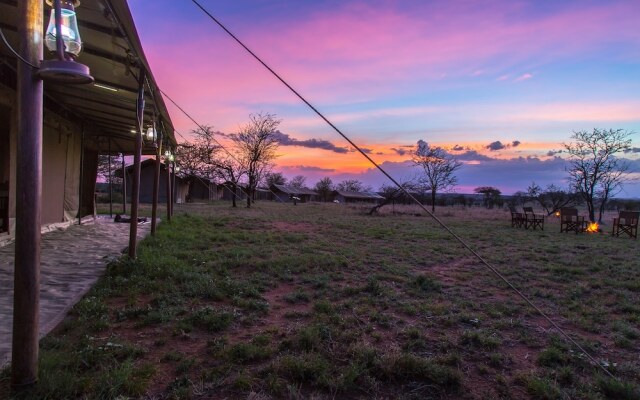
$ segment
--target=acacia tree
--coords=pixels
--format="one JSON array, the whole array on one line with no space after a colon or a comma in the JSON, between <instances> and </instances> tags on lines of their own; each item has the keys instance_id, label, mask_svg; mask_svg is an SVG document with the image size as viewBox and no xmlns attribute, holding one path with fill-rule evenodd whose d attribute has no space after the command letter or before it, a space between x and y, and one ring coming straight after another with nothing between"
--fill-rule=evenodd
<instances>
[{"instance_id":1,"label":"acacia tree","mask_svg":"<svg viewBox=\"0 0 640 400\"><path fill-rule=\"evenodd\" d=\"M561 189L553 184L548 185L545 189L543 189L533 181L532 183L527 189L527 197L539 203L542 208L547 212L547 215L551 215L558 211L563 207L575 206L579 201L579 197L576 193L572 193Z\"/></svg>"},{"instance_id":2,"label":"acacia tree","mask_svg":"<svg viewBox=\"0 0 640 400\"><path fill-rule=\"evenodd\" d=\"M593 131L575 131L571 137L575 141L568 143L563 143L564 150L570 155L568 170L570 183L580 195L587 205L589 218L592 222L596 221L595 216L596 203L599 202L599 209L598 222L602 221L602 216L606 202L620 190L626 178L629 165L626 161L617 158L616 154L630 149L632 132L620 129L611 129L607 130L594 128Z\"/></svg>"},{"instance_id":3,"label":"acacia tree","mask_svg":"<svg viewBox=\"0 0 640 400\"><path fill-rule=\"evenodd\" d=\"M489 186L482 186L474 189L474 193L483 194L483 203L486 208L491 209L495 206L501 204L501 191L495 187Z\"/></svg>"},{"instance_id":4,"label":"acacia tree","mask_svg":"<svg viewBox=\"0 0 640 400\"><path fill-rule=\"evenodd\" d=\"M454 174L463 164L444 149L437 146L429 146L427 142L419 140L415 151L412 157L413 164L422 168L422 176L419 180L431 194L431 198L432 212L435 212L435 201L437 192L449 190L456 185L457 179Z\"/></svg>"},{"instance_id":5,"label":"acacia tree","mask_svg":"<svg viewBox=\"0 0 640 400\"><path fill-rule=\"evenodd\" d=\"M331 193L334 189L333 183L330 177L325 177L318 181L315 186L314 189L325 202L327 201Z\"/></svg>"},{"instance_id":6,"label":"acacia tree","mask_svg":"<svg viewBox=\"0 0 640 400\"><path fill-rule=\"evenodd\" d=\"M235 149L239 159L247 178L246 190L247 194L247 208L250 208L256 189L261 177L266 175L272 166L272 162L277 156L278 141L276 136L277 128L281 121L275 118L275 115L258 113L259 114L251 114L249 123L242 127L238 133L230 135L234 143Z\"/></svg>"}]
</instances>

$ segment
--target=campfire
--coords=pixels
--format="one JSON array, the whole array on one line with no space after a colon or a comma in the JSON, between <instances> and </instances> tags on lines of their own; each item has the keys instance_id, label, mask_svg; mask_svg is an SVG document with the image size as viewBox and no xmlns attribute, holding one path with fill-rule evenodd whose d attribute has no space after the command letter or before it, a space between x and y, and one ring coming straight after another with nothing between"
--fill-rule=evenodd
<instances>
[{"instance_id":1,"label":"campfire","mask_svg":"<svg viewBox=\"0 0 640 400\"><path fill-rule=\"evenodd\" d=\"M586 230L584 231L591 233L596 233L600 232L599 224L596 222L589 222L587 225Z\"/></svg>"}]
</instances>

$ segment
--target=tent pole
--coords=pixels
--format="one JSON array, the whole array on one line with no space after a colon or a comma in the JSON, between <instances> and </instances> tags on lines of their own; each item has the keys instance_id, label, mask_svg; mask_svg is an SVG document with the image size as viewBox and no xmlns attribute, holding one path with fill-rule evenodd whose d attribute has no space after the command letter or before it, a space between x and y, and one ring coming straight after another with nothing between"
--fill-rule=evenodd
<instances>
[{"instance_id":1,"label":"tent pole","mask_svg":"<svg viewBox=\"0 0 640 400\"><path fill-rule=\"evenodd\" d=\"M122 155L122 173L123 177L122 186L122 197L123 195L122 204L122 215L126 214L126 197L127 193L126 186L126 173L125 156L123 152Z\"/></svg>"},{"instance_id":2,"label":"tent pole","mask_svg":"<svg viewBox=\"0 0 640 400\"><path fill-rule=\"evenodd\" d=\"M157 145L156 152L155 166L154 175L154 179L152 207L151 233L152 236L155 236L156 230L157 208L158 204L159 191L160 175L160 165L161 161L160 158L162 153L161 145L162 141L160 135L157 140L159 144Z\"/></svg>"},{"instance_id":3,"label":"tent pole","mask_svg":"<svg viewBox=\"0 0 640 400\"><path fill-rule=\"evenodd\" d=\"M142 149L142 132L143 128L145 103L144 92L145 70L141 67L139 78L139 84L137 104L137 129L135 147L132 186L132 190L131 211L130 216L131 220L130 225L130 233L128 254L131 259L136 259L138 216L139 195L140 189L141 155Z\"/></svg>"},{"instance_id":4,"label":"tent pole","mask_svg":"<svg viewBox=\"0 0 640 400\"><path fill-rule=\"evenodd\" d=\"M25 63L17 62L18 122L16 178L16 215L14 292L11 379L12 388L17 391L30 387L37 381L38 363L39 287L40 258L42 161L43 107L43 82L35 76L35 69ZM18 35L20 39L18 51L22 57L37 66L43 58L43 2L39 0L25 0L18 2Z\"/></svg>"},{"instance_id":5,"label":"tent pole","mask_svg":"<svg viewBox=\"0 0 640 400\"><path fill-rule=\"evenodd\" d=\"M108 166L109 182L109 213L111 219L113 216L113 203L112 172L112 168L111 164L112 160L111 155L111 144L110 135L108 138L108 149L109 153L108 158L109 168Z\"/></svg>"}]
</instances>

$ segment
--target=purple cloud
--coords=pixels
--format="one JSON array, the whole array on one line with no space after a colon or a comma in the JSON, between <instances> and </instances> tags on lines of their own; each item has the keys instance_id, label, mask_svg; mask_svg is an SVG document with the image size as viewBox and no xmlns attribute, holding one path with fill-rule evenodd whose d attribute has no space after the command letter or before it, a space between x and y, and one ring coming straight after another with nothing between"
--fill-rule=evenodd
<instances>
[{"instance_id":1,"label":"purple cloud","mask_svg":"<svg viewBox=\"0 0 640 400\"><path fill-rule=\"evenodd\" d=\"M398 155L403 156L407 153L407 150L406 150L402 148L391 148L391 150L392 150L398 154Z\"/></svg>"},{"instance_id":2,"label":"purple cloud","mask_svg":"<svg viewBox=\"0 0 640 400\"><path fill-rule=\"evenodd\" d=\"M507 148L506 144L505 146L501 141L495 141L489 144L490 145L485 146L485 148L491 151L496 151L501 150Z\"/></svg>"},{"instance_id":3,"label":"purple cloud","mask_svg":"<svg viewBox=\"0 0 640 400\"><path fill-rule=\"evenodd\" d=\"M337 146L329 141L321 139L315 139L315 138L304 140L299 140L291 137L287 134L277 131L275 133L276 141L280 144L284 146L295 146L311 148L315 148L327 150L342 154L350 152L347 148ZM366 149L370 152L372 150Z\"/></svg>"}]
</instances>

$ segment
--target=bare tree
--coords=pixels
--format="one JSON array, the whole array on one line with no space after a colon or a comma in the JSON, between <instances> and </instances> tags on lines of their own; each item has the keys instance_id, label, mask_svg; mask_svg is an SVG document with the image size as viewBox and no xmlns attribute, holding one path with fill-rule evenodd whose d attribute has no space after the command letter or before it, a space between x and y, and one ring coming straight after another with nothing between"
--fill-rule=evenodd
<instances>
[{"instance_id":1,"label":"bare tree","mask_svg":"<svg viewBox=\"0 0 640 400\"><path fill-rule=\"evenodd\" d=\"M114 185L121 184L122 180L122 172L116 174L116 171L120 171L122 164L123 155L119 154L117 155L113 155L109 158L109 155L99 155L98 162L98 170L97 174L107 183L110 183ZM109 166L109 159L111 159L111 166Z\"/></svg>"},{"instance_id":2,"label":"bare tree","mask_svg":"<svg viewBox=\"0 0 640 400\"><path fill-rule=\"evenodd\" d=\"M570 183L581 196L587 205L589 217L592 222L596 221L595 216L596 202L599 202L599 209L598 222L602 221L602 216L606 202L620 190L627 177L627 173L629 166L627 162L616 157L616 154L630 149L632 132L620 129L603 130L594 128L592 132L584 131L574 132L571 138L575 141L568 143L563 143L563 147L570 156L568 170Z\"/></svg>"},{"instance_id":3,"label":"bare tree","mask_svg":"<svg viewBox=\"0 0 640 400\"><path fill-rule=\"evenodd\" d=\"M315 190L324 201L328 201L329 196L334 189L333 183L330 177L326 177L318 181L315 186Z\"/></svg>"},{"instance_id":4,"label":"bare tree","mask_svg":"<svg viewBox=\"0 0 640 400\"><path fill-rule=\"evenodd\" d=\"M336 185L336 190L342 191L355 192L365 192L372 191L372 187L364 184L364 183L356 179L348 179L342 181Z\"/></svg>"},{"instance_id":5,"label":"bare tree","mask_svg":"<svg viewBox=\"0 0 640 400\"><path fill-rule=\"evenodd\" d=\"M456 185L457 179L454 173L462 166L461 162L457 160L443 148L435 146L429 146L427 142L419 140L415 151L412 158L414 165L418 166L422 168L422 175L420 181L431 194L431 198L432 212L435 212L435 200L437 192L449 190Z\"/></svg>"},{"instance_id":6,"label":"bare tree","mask_svg":"<svg viewBox=\"0 0 640 400\"><path fill-rule=\"evenodd\" d=\"M226 188L232 193L232 207L237 207L237 202L236 201L238 189L240 186L240 182L245 173L244 165L236 158L226 153L221 147L217 147L213 152L211 162L213 177L221 181Z\"/></svg>"},{"instance_id":7,"label":"bare tree","mask_svg":"<svg viewBox=\"0 0 640 400\"><path fill-rule=\"evenodd\" d=\"M306 177L302 175L298 175L294 177L289 181L289 186L296 188L301 188L305 187L306 179Z\"/></svg>"},{"instance_id":8,"label":"bare tree","mask_svg":"<svg viewBox=\"0 0 640 400\"><path fill-rule=\"evenodd\" d=\"M247 179L246 192L247 190L247 207L250 208L260 178L266 174L270 169L273 161L277 155L278 142L276 136L277 128L281 121L275 118L274 114L264 114L260 113L250 115L250 121L237 133L230 135L234 143L235 149L241 164L245 172Z\"/></svg>"}]
</instances>

